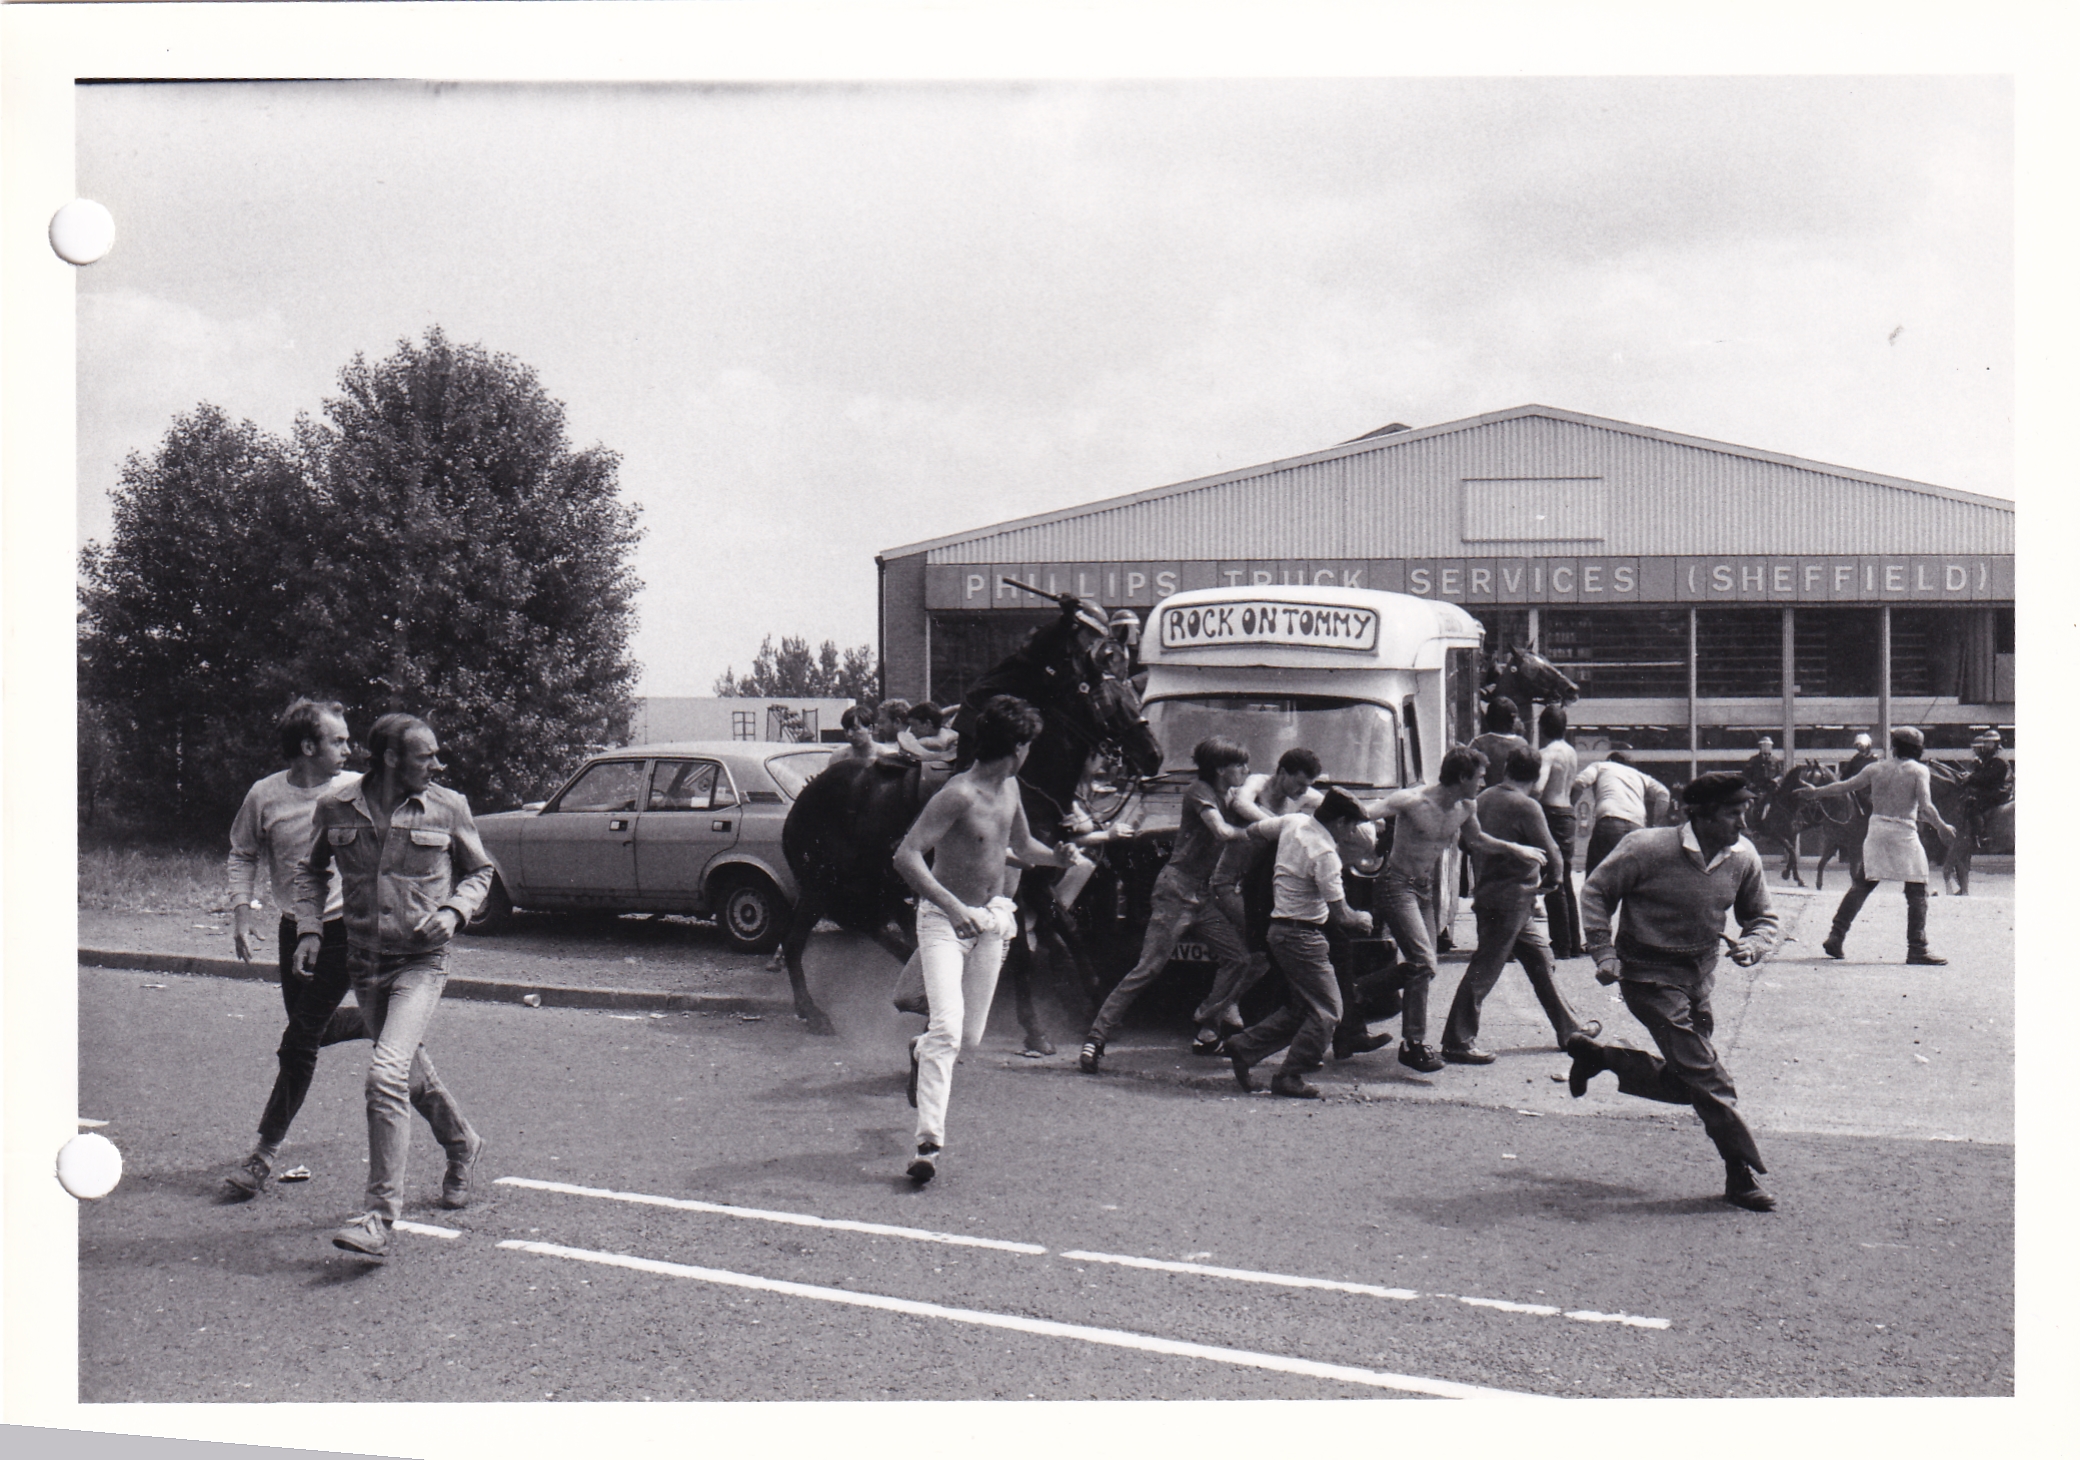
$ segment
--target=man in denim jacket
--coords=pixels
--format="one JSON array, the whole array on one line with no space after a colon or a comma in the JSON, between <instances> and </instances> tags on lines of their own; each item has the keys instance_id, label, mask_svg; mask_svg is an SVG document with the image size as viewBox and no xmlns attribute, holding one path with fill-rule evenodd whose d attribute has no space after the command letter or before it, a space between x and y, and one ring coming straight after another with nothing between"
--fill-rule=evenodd
<instances>
[{"instance_id":1,"label":"man in denim jacket","mask_svg":"<svg viewBox=\"0 0 2080 1460\"><path fill-rule=\"evenodd\" d=\"M401 1215L414 1076L455 1108L421 1047L446 982L446 945L480 908L494 874L464 796L430 782L439 765L437 737L424 720L392 713L379 719L369 733L370 768L360 783L322 797L314 813L313 840L297 874L298 968L312 968L319 955L324 892L331 867L341 874L351 982L376 1045L365 1086L370 1142L367 1210L332 1237L336 1247L373 1257L386 1256L390 1228ZM465 1121L449 1143L442 1205L466 1206L469 1175L486 1142Z\"/></svg>"}]
</instances>

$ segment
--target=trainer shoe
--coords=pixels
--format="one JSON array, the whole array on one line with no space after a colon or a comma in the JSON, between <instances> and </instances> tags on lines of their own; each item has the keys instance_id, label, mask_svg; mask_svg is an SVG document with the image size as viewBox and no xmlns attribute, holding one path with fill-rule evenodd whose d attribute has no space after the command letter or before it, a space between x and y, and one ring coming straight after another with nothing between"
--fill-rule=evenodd
<instances>
[{"instance_id":1,"label":"trainer shoe","mask_svg":"<svg viewBox=\"0 0 2080 1460\"><path fill-rule=\"evenodd\" d=\"M1423 1073L1434 1073L1444 1068L1444 1059L1428 1044L1403 1040L1397 1057L1400 1064Z\"/></svg>"},{"instance_id":2,"label":"trainer shoe","mask_svg":"<svg viewBox=\"0 0 2080 1460\"><path fill-rule=\"evenodd\" d=\"M390 1234L390 1223L379 1213L371 1211L363 1214L332 1235L332 1242L335 1247L364 1256L380 1259L386 1257Z\"/></svg>"},{"instance_id":3,"label":"trainer shoe","mask_svg":"<svg viewBox=\"0 0 2080 1460\"><path fill-rule=\"evenodd\" d=\"M921 1187L930 1182L936 1174L936 1159L944 1153L939 1145L926 1143L918 1146L915 1156L906 1169L906 1175L915 1185Z\"/></svg>"},{"instance_id":4,"label":"trainer shoe","mask_svg":"<svg viewBox=\"0 0 2080 1460\"><path fill-rule=\"evenodd\" d=\"M440 1203L445 1208L458 1211L470 1204L469 1181L474 1166L489 1143L482 1137L471 1130L469 1137L470 1143L461 1154L450 1154L443 1181Z\"/></svg>"},{"instance_id":5,"label":"trainer shoe","mask_svg":"<svg viewBox=\"0 0 2080 1460\"><path fill-rule=\"evenodd\" d=\"M1079 1068L1082 1072L1090 1074L1098 1073L1105 1049L1105 1040L1094 1036L1084 1043L1079 1054Z\"/></svg>"},{"instance_id":6,"label":"trainer shoe","mask_svg":"<svg viewBox=\"0 0 2080 1460\"><path fill-rule=\"evenodd\" d=\"M226 1177L225 1186L228 1194L248 1199L257 1196L273 1179L273 1161L262 1152L256 1151L247 1156L236 1170Z\"/></svg>"},{"instance_id":7,"label":"trainer shoe","mask_svg":"<svg viewBox=\"0 0 2080 1460\"><path fill-rule=\"evenodd\" d=\"M1497 1056L1491 1052L1470 1046L1464 1047L1456 1047L1447 1045L1441 1047L1440 1053L1446 1063L1466 1065L1485 1065L1495 1063Z\"/></svg>"},{"instance_id":8,"label":"trainer shoe","mask_svg":"<svg viewBox=\"0 0 2080 1460\"><path fill-rule=\"evenodd\" d=\"M1292 1098L1320 1100L1324 1098L1320 1089L1299 1076L1281 1073L1273 1078L1270 1088L1274 1095Z\"/></svg>"}]
</instances>

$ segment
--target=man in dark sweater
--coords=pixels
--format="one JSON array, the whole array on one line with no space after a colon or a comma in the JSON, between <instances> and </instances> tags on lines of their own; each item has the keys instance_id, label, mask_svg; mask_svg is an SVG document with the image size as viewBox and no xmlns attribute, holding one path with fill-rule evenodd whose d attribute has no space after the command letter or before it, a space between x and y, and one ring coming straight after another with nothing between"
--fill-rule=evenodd
<instances>
[{"instance_id":1,"label":"man in dark sweater","mask_svg":"<svg viewBox=\"0 0 2080 1460\"><path fill-rule=\"evenodd\" d=\"M1492 788L1502 783L1508 756L1517 749L1529 749L1529 742L1516 732L1518 722L1516 705L1509 698L1499 695L1490 700L1481 717L1482 731L1470 744L1484 759L1483 788Z\"/></svg>"},{"instance_id":2,"label":"man in dark sweater","mask_svg":"<svg viewBox=\"0 0 2080 1460\"><path fill-rule=\"evenodd\" d=\"M1585 939L1602 983L1618 982L1626 1005L1654 1039L1661 1057L1619 1045L1600 1045L1584 1034L1567 1041L1573 1058L1569 1092L1579 1099L1591 1078L1607 1069L1617 1074L1621 1093L1695 1108L1726 1164L1726 1201L1751 1210L1770 1211L1776 1202L1755 1180L1754 1172L1767 1172L1750 1132L1736 1110L1736 1087L1711 1044L1713 972L1723 939L1736 965L1753 966L1775 947L1780 929L1768 897L1761 859L1739 830L1752 793L1737 772L1711 772L1693 779L1683 791L1688 820L1682 827L1645 829L1626 838L1584 883L1581 900ZM1738 941L1724 939L1727 910L1734 910L1742 933ZM1612 925L1621 904L1624 917L1614 939Z\"/></svg>"},{"instance_id":3,"label":"man in dark sweater","mask_svg":"<svg viewBox=\"0 0 2080 1460\"><path fill-rule=\"evenodd\" d=\"M1551 950L1543 921L1534 917L1539 893L1564 875L1565 862L1549 830L1543 809L1532 795L1544 771L1540 754L1526 747L1508 754L1504 782L1482 793L1475 804L1483 830L1497 839L1539 849L1546 858L1545 872L1515 856L1480 856L1473 900L1479 942L1455 995L1443 1030L1441 1056L1448 1063L1480 1065L1492 1063L1496 1055L1476 1047L1481 1005L1512 957L1521 963L1552 1026L1560 1049L1577 1033L1593 1038L1602 1030L1599 1022L1581 1023L1554 982Z\"/></svg>"}]
</instances>

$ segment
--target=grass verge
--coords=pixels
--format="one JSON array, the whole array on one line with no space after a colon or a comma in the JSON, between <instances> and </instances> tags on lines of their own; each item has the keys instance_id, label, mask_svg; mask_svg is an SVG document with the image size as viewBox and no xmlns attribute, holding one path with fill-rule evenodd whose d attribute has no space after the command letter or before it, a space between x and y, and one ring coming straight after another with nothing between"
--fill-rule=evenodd
<instances>
[{"instance_id":1,"label":"grass verge","mask_svg":"<svg viewBox=\"0 0 2080 1460\"><path fill-rule=\"evenodd\" d=\"M82 845L79 856L77 901L79 909L143 912L207 912L223 910L229 902L223 853L173 847Z\"/></svg>"}]
</instances>

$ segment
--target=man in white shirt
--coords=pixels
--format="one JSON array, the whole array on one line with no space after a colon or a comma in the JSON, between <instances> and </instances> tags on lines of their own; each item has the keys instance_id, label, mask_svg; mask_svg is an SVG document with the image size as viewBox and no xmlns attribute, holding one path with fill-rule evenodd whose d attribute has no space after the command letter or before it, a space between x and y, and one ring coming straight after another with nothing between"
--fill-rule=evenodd
<instances>
[{"instance_id":1,"label":"man in white shirt","mask_svg":"<svg viewBox=\"0 0 2080 1460\"><path fill-rule=\"evenodd\" d=\"M1612 746L1607 759L1584 767L1570 785L1574 794L1589 790L1593 797L1591 838L1585 854L1584 873L1592 873L1626 835L1647 826L1661 826L1666 819L1671 797L1661 782L1643 774L1632 764L1629 746L1622 743Z\"/></svg>"},{"instance_id":2,"label":"man in white shirt","mask_svg":"<svg viewBox=\"0 0 2080 1460\"><path fill-rule=\"evenodd\" d=\"M1230 799L1230 811L1239 822L1252 823L1293 813L1311 813L1320 806L1324 793L1312 785L1322 769L1313 751L1296 746L1282 753L1274 773L1248 775ZM1238 999L1270 970L1268 955L1253 950L1239 967L1232 960L1219 965L1212 988L1193 1015L1198 1029L1192 1047L1194 1054L1221 1054L1224 1035L1239 1032L1243 1028ZM1259 860L1274 853L1260 838L1224 844L1208 887L1211 899L1233 928L1248 941L1242 885Z\"/></svg>"},{"instance_id":3,"label":"man in white shirt","mask_svg":"<svg viewBox=\"0 0 2080 1460\"><path fill-rule=\"evenodd\" d=\"M1343 1010L1324 926L1332 923L1362 936L1371 933L1371 916L1348 907L1343 890L1343 855L1364 860L1372 851L1373 833L1364 809L1344 791L1331 788L1313 815L1298 813L1257 821L1248 834L1276 845L1269 947L1289 986L1286 1003L1266 1019L1227 1040L1225 1046L1235 1077L1245 1091L1254 1091L1251 1067L1283 1046L1287 1056L1270 1086L1274 1094L1295 1098L1321 1099L1321 1091L1304 1077L1320 1066Z\"/></svg>"}]
</instances>

